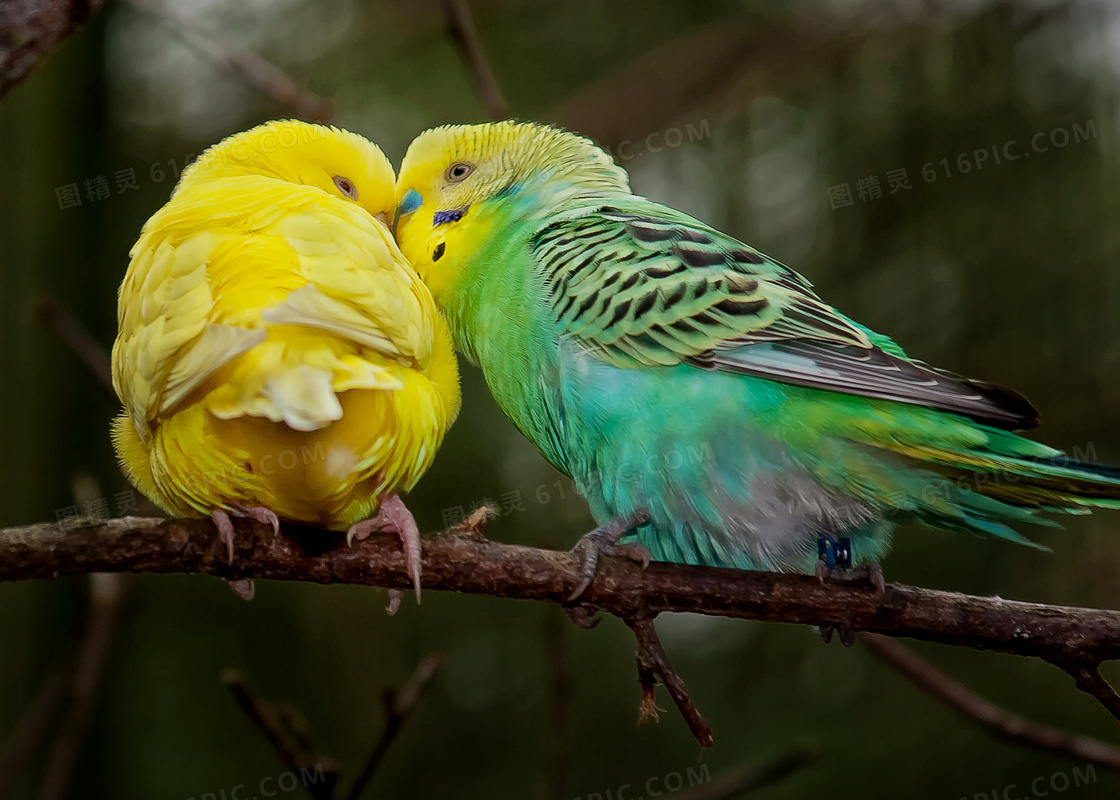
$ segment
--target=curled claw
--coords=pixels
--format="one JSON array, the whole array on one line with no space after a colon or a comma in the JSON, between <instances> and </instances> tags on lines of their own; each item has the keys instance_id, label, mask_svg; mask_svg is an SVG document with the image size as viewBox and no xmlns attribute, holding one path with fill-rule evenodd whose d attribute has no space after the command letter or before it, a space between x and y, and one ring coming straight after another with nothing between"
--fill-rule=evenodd
<instances>
[{"instance_id":1,"label":"curled claw","mask_svg":"<svg viewBox=\"0 0 1120 800\"><path fill-rule=\"evenodd\" d=\"M255 595L255 584L252 578L227 581L232 591L245 601L251 601Z\"/></svg>"},{"instance_id":2,"label":"curled claw","mask_svg":"<svg viewBox=\"0 0 1120 800\"><path fill-rule=\"evenodd\" d=\"M385 610L388 616L395 616L400 607L404 594L403 590L397 589L388 589L389 603Z\"/></svg>"},{"instance_id":3,"label":"curled claw","mask_svg":"<svg viewBox=\"0 0 1120 800\"><path fill-rule=\"evenodd\" d=\"M418 604L421 597L420 578L421 546L419 530L414 518L399 496L394 493L383 499L377 515L370 519L359 522L351 526L346 535L347 545L352 548L354 541L364 541L375 529L395 534L400 537L404 553L406 570L412 581ZM391 599L389 608L394 608Z\"/></svg>"},{"instance_id":4,"label":"curled claw","mask_svg":"<svg viewBox=\"0 0 1120 800\"><path fill-rule=\"evenodd\" d=\"M583 629L591 629L597 626L602 619L596 613L579 604L580 606L562 607L565 613L574 624Z\"/></svg>"},{"instance_id":5,"label":"curled claw","mask_svg":"<svg viewBox=\"0 0 1120 800\"><path fill-rule=\"evenodd\" d=\"M213 522L218 531L220 542L225 545L228 565L232 565L235 553L234 528L229 513L221 509L213 509L210 515ZM255 585L253 579L241 579L227 581L232 591L244 600L248 601L252 600L255 594ZM275 530L279 530L279 521L275 520ZM267 509L256 509L271 514Z\"/></svg>"},{"instance_id":6,"label":"curled claw","mask_svg":"<svg viewBox=\"0 0 1120 800\"><path fill-rule=\"evenodd\" d=\"M218 531L219 537L219 541L225 545L227 552L227 564L232 565L235 553L234 530L230 515L222 509L213 509L210 515L213 522Z\"/></svg>"},{"instance_id":7,"label":"curled claw","mask_svg":"<svg viewBox=\"0 0 1120 800\"><path fill-rule=\"evenodd\" d=\"M573 548L571 552L579 552L583 555L582 580L564 602L575 603L591 584L596 574L599 560L601 554L622 556L641 564L644 570L649 565L651 558L649 551L643 546L637 543L617 544L618 540L630 530L648 521L649 515L644 511L640 511L627 517L614 519L582 537Z\"/></svg>"},{"instance_id":8,"label":"curled claw","mask_svg":"<svg viewBox=\"0 0 1120 800\"><path fill-rule=\"evenodd\" d=\"M369 535L370 531L363 528L363 523L357 523L349 528L346 535L346 543L348 548L352 550L355 541L364 541Z\"/></svg>"},{"instance_id":9,"label":"curled claw","mask_svg":"<svg viewBox=\"0 0 1120 800\"><path fill-rule=\"evenodd\" d=\"M237 506L237 515L252 519L262 524L271 526L274 534L278 536L280 532L280 521L277 515L271 510L267 508L259 506L249 507Z\"/></svg>"}]
</instances>

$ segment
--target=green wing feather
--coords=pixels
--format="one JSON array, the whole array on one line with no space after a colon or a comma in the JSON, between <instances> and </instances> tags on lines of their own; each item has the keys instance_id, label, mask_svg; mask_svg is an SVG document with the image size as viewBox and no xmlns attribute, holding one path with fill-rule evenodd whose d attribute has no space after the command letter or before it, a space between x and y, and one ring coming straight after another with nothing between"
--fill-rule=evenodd
<instances>
[{"instance_id":1,"label":"green wing feather","mask_svg":"<svg viewBox=\"0 0 1120 800\"><path fill-rule=\"evenodd\" d=\"M1037 424L1037 413L1026 399L1011 391L932 368L908 358L894 342L853 322L819 299L806 279L782 264L684 214L648 201L621 206L607 206L557 220L539 231L533 246L550 297L554 320L562 334L572 335L599 358L622 369L689 364L701 368L751 375L787 383L936 408L1002 427L1023 429Z\"/></svg>"}]
</instances>

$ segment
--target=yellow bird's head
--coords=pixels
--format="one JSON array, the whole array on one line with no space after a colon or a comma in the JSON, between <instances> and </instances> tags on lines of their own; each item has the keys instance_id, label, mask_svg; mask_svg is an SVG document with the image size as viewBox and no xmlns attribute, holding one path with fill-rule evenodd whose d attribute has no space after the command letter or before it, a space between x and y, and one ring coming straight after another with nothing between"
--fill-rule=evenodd
<instances>
[{"instance_id":1,"label":"yellow bird's head","mask_svg":"<svg viewBox=\"0 0 1120 800\"><path fill-rule=\"evenodd\" d=\"M380 148L362 136L338 128L306 123L296 120L278 120L262 124L247 131L230 136L210 148L185 170L175 191L184 191L199 182L213 178L247 175L261 175L321 189L328 193L356 203L374 216L387 221L392 219L396 204L394 193L394 172L391 164Z\"/></svg>"},{"instance_id":2,"label":"yellow bird's head","mask_svg":"<svg viewBox=\"0 0 1120 800\"><path fill-rule=\"evenodd\" d=\"M614 164L609 155L589 139L561 129L537 123L506 121L497 123L444 126L425 131L410 144L402 163L397 184L397 243L437 297L477 246L500 220L511 222L543 203L553 205L568 195L630 191L626 172Z\"/></svg>"}]
</instances>

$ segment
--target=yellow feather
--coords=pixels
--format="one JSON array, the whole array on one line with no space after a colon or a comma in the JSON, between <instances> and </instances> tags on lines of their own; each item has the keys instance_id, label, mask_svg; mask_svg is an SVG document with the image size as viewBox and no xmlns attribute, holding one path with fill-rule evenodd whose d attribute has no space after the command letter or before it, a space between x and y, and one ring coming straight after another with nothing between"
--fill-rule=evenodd
<instances>
[{"instance_id":1,"label":"yellow feather","mask_svg":"<svg viewBox=\"0 0 1120 800\"><path fill-rule=\"evenodd\" d=\"M268 508L281 518L340 530L372 515L385 494L411 488L427 469L460 407L458 371L448 331L422 281L401 254L380 215L393 214L394 178L390 163L375 145L346 131L291 121L269 123L222 141L185 170L171 198L144 226L119 294L119 334L113 350L114 383L125 409L113 425L113 442L130 481L156 504L172 514L199 515L256 506Z\"/></svg>"}]
</instances>

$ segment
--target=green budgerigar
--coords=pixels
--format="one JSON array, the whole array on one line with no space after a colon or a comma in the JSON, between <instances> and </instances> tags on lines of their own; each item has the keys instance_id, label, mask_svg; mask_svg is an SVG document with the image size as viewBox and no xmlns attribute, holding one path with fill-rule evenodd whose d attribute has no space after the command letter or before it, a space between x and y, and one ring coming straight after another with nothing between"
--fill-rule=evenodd
<instances>
[{"instance_id":1,"label":"green budgerigar","mask_svg":"<svg viewBox=\"0 0 1120 800\"><path fill-rule=\"evenodd\" d=\"M847 317L820 299L804 276L691 216L631 193L626 173L592 142L572 133L532 122L437 127L420 135L409 147L398 178L398 241L445 313L458 347L480 367L500 407L556 468L571 476L599 522L644 520L629 533L658 560L735 568L812 572L849 544L857 562L878 562L897 523L914 520L1030 544L1014 527L1023 523L1056 525L1042 513L1086 513L1090 507L1120 507L1120 469L1068 459L1061 452L1011 432L1037 425L1036 410L1018 393L936 369L909 357L896 343Z\"/></svg>"}]
</instances>

